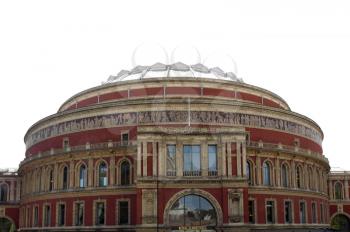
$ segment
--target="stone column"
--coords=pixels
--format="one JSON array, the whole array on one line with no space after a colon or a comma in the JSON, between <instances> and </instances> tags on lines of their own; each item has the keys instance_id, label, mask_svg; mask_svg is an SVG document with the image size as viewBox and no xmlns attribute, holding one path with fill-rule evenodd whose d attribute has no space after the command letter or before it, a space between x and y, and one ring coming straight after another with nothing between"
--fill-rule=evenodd
<instances>
[{"instance_id":1,"label":"stone column","mask_svg":"<svg viewBox=\"0 0 350 232\"><path fill-rule=\"evenodd\" d=\"M141 171L142 155L141 151L142 149L142 143L140 142L138 142L137 149L137 158L136 162L137 168L137 176L141 176L142 175Z\"/></svg>"},{"instance_id":2,"label":"stone column","mask_svg":"<svg viewBox=\"0 0 350 232\"><path fill-rule=\"evenodd\" d=\"M110 158L109 171L109 180L108 184L110 185L114 185L116 183L115 178L116 174L115 176L115 157L114 155Z\"/></svg>"},{"instance_id":3,"label":"stone column","mask_svg":"<svg viewBox=\"0 0 350 232\"><path fill-rule=\"evenodd\" d=\"M89 158L88 163L88 187L92 187L93 186L94 174L93 176L94 171L93 160L92 158Z\"/></svg>"},{"instance_id":4,"label":"stone column","mask_svg":"<svg viewBox=\"0 0 350 232\"><path fill-rule=\"evenodd\" d=\"M226 147L226 143L223 143L219 145L218 152L219 154L220 152L222 160L221 165L221 171L222 176L227 176L227 172L226 168L227 158ZM218 173L220 169L218 167Z\"/></svg>"},{"instance_id":5,"label":"stone column","mask_svg":"<svg viewBox=\"0 0 350 232\"><path fill-rule=\"evenodd\" d=\"M19 201L20 200L21 192L21 179L17 179L16 184L16 201Z\"/></svg>"},{"instance_id":6,"label":"stone column","mask_svg":"<svg viewBox=\"0 0 350 232\"><path fill-rule=\"evenodd\" d=\"M15 194L14 193L15 184L14 180L11 180L10 185L10 191L9 195L10 193L10 198L9 199L10 201L14 201Z\"/></svg>"},{"instance_id":7,"label":"stone column","mask_svg":"<svg viewBox=\"0 0 350 232\"><path fill-rule=\"evenodd\" d=\"M182 142L178 142L180 143L176 144L176 175L179 176L183 176L183 146Z\"/></svg>"},{"instance_id":8,"label":"stone column","mask_svg":"<svg viewBox=\"0 0 350 232\"><path fill-rule=\"evenodd\" d=\"M205 142L201 142L201 151L202 155L200 156L201 158L201 168L202 176L208 176L208 148L206 143ZM217 156L218 161L220 160L219 156L218 158Z\"/></svg>"},{"instance_id":9,"label":"stone column","mask_svg":"<svg viewBox=\"0 0 350 232\"><path fill-rule=\"evenodd\" d=\"M143 152L142 156L143 162L143 176L147 176L147 152L148 154L147 149L147 141L143 141Z\"/></svg>"},{"instance_id":10,"label":"stone column","mask_svg":"<svg viewBox=\"0 0 350 232\"><path fill-rule=\"evenodd\" d=\"M53 189L56 190L58 189L58 184L59 174L62 174L58 172L58 163L55 163L54 167L53 176L53 181L54 181L53 185Z\"/></svg>"},{"instance_id":11,"label":"stone column","mask_svg":"<svg viewBox=\"0 0 350 232\"><path fill-rule=\"evenodd\" d=\"M152 158L152 172L153 176L157 176L158 172L157 174L157 150L156 141L152 141L152 151L153 149Z\"/></svg>"},{"instance_id":12,"label":"stone column","mask_svg":"<svg viewBox=\"0 0 350 232\"><path fill-rule=\"evenodd\" d=\"M277 157L276 156L275 163L275 174L276 180L275 178L275 183L278 187L281 186L281 182L280 169L280 159Z\"/></svg>"},{"instance_id":13,"label":"stone column","mask_svg":"<svg viewBox=\"0 0 350 232\"><path fill-rule=\"evenodd\" d=\"M259 155L257 156L256 157L256 172L257 180L257 184L260 185L262 184L262 177L261 177L262 175L261 170L262 172L261 167L261 159Z\"/></svg>"},{"instance_id":14,"label":"stone column","mask_svg":"<svg viewBox=\"0 0 350 232\"><path fill-rule=\"evenodd\" d=\"M345 185L344 183L345 189L345 200L349 200L349 188L348 179L346 176L344 181Z\"/></svg>"},{"instance_id":15,"label":"stone column","mask_svg":"<svg viewBox=\"0 0 350 232\"><path fill-rule=\"evenodd\" d=\"M332 201L334 199L333 188L332 180L329 180L329 196Z\"/></svg>"},{"instance_id":16,"label":"stone column","mask_svg":"<svg viewBox=\"0 0 350 232\"><path fill-rule=\"evenodd\" d=\"M239 142L241 141L237 142L237 146L236 150L237 154L237 176L240 177L242 176L241 161L242 163L241 158L241 142Z\"/></svg>"},{"instance_id":17,"label":"stone column","mask_svg":"<svg viewBox=\"0 0 350 232\"><path fill-rule=\"evenodd\" d=\"M75 174L74 169L75 169L74 165L74 161L72 160L70 161L69 170L69 187L70 189L74 188L74 183L75 177L74 172Z\"/></svg>"},{"instance_id":18,"label":"stone column","mask_svg":"<svg viewBox=\"0 0 350 232\"><path fill-rule=\"evenodd\" d=\"M229 142L227 148L227 155L226 153L227 159L227 174L229 178L232 177L232 156L231 151L232 153L231 148L231 142Z\"/></svg>"},{"instance_id":19,"label":"stone column","mask_svg":"<svg viewBox=\"0 0 350 232\"><path fill-rule=\"evenodd\" d=\"M242 166L243 176L246 177L247 177L247 159L246 148L246 144L244 141L242 144Z\"/></svg>"},{"instance_id":20,"label":"stone column","mask_svg":"<svg viewBox=\"0 0 350 232\"><path fill-rule=\"evenodd\" d=\"M166 170L166 154L166 144L165 146L164 142L160 142L159 145L158 163L159 172L159 176L165 176Z\"/></svg>"}]
</instances>

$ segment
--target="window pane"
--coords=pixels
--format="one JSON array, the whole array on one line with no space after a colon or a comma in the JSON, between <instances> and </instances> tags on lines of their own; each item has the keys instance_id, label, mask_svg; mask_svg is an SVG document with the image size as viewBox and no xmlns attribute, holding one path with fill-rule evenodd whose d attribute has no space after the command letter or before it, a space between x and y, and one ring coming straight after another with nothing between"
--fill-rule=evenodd
<instances>
[{"instance_id":1,"label":"window pane","mask_svg":"<svg viewBox=\"0 0 350 232\"><path fill-rule=\"evenodd\" d=\"M305 207L305 203L304 202L300 202L300 221L302 224L306 223Z\"/></svg>"},{"instance_id":2,"label":"window pane","mask_svg":"<svg viewBox=\"0 0 350 232\"><path fill-rule=\"evenodd\" d=\"M248 205L249 217L249 223L255 223L255 214L254 216L255 212L254 205L254 201L248 201Z\"/></svg>"},{"instance_id":3,"label":"window pane","mask_svg":"<svg viewBox=\"0 0 350 232\"><path fill-rule=\"evenodd\" d=\"M217 146L215 145L209 145L208 148L208 163L209 175L216 175L217 173Z\"/></svg>"},{"instance_id":4,"label":"window pane","mask_svg":"<svg viewBox=\"0 0 350 232\"><path fill-rule=\"evenodd\" d=\"M63 226L65 223L65 206L64 204L60 204L58 208L58 224L59 226Z\"/></svg>"},{"instance_id":5,"label":"window pane","mask_svg":"<svg viewBox=\"0 0 350 232\"><path fill-rule=\"evenodd\" d=\"M264 185L268 186L271 185L270 169L270 165L266 162L264 162L263 167L263 181Z\"/></svg>"},{"instance_id":6,"label":"window pane","mask_svg":"<svg viewBox=\"0 0 350 232\"><path fill-rule=\"evenodd\" d=\"M126 201L121 201L123 202L119 202L119 224L121 225L125 224L129 224L129 211L128 202Z\"/></svg>"},{"instance_id":7,"label":"window pane","mask_svg":"<svg viewBox=\"0 0 350 232\"><path fill-rule=\"evenodd\" d=\"M121 164L121 185L129 185L130 183L130 165L128 161L123 161Z\"/></svg>"},{"instance_id":8,"label":"window pane","mask_svg":"<svg viewBox=\"0 0 350 232\"><path fill-rule=\"evenodd\" d=\"M186 176L193 175L197 176L200 175L201 165L200 161L201 157L200 150L200 145L184 145L184 175Z\"/></svg>"},{"instance_id":9,"label":"window pane","mask_svg":"<svg viewBox=\"0 0 350 232\"><path fill-rule=\"evenodd\" d=\"M275 222L274 211L274 202L272 201L267 201L266 206L266 217L267 223L273 223Z\"/></svg>"},{"instance_id":10,"label":"window pane","mask_svg":"<svg viewBox=\"0 0 350 232\"><path fill-rule=\"evenodd\" d=\"M68 169L69 168L65 167L64 166L63 173L62 188L65 189L69 188L68 187Z\"/></svg>"},{"instance_id":11,"label":"window pane","mask_svg":"<svg viewBox=\"0 0 350 232\"><path fill-rule=\"evenodd\" d=\"M285 222L288 223L292 223L292 208L291 203L290 201L286 201L285 204Z\"/></svg>"},{"instance_id":12,"label":"window pane","mask_svg":"<svg viewBox=\"0 0 350 232\"><path fill-rule=\"evenodd\" d=\"M86 169L85 165L81 165L80 167L79 176L79 187L85 187L86 185Z\"/></svg>"},{"instance_id":13,"label":"window pane","mask_svg":"<svg viewBox=\"0 0 350 232\"><path fill-rule=\"evenodd\" d=\"M102 202L98 203L97 202L96 211L97 209L96 216L96 224L99 225L103 225L105 222L105 214L104 216L105 208L104 203L100 203Z\"/></svg>"},{"instance_id":14,"label":"window pane","mask_svg":"<svg viewBox=\"0 0 350 232\"><path fill-rule=\"evenodd\" d=\"M104 162L99 165L99 185L100 187L104 187L107 186L107 166Z\"/></svg>"},{"instance_id":15,"label":"window pane","mask_svg":"<svg viewBox=\"0 0 350 232\"><path fill-rule=\"evenodd\" d=\"M79 226L83 225L84 213L84 205L81 203L77 203L76 206L76 225Z\"/></svg>"},{"instance_id":16,"label":"window pane","mask_svg":"<svg viewBox=\"0 0 350 232\"><path fill-rule=\"evenodd\" d=\"M175 176L176 174L176 146L174 145L167 145L167 175L170 176Z\"/></svg>"}]
</instances>

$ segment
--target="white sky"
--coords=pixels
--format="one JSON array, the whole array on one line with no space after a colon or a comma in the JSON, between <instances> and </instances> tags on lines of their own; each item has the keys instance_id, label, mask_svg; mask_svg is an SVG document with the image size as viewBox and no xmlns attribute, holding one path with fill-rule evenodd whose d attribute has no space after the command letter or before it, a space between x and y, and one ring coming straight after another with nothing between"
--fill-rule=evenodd
<instances>
[{"instance_id":1,"label":"white sky","mask_svg":"<svg viewBox=\"0 0 350 232\"><path fill-rule=\"evenodd\" d=\"M0 94L1 100L0 167L17 167L19 162L24 158L24 146L23 137L27 129L34 123L44 117L55 113L63 102L74 94L105 81L110 74L116 74L122 69L132 69L133 53L137 64L149 65L158 61L166 62L160 46L168 53L169 60L174 49L173 61L181 60L188 64L197 63L196 48L200 54L200 60L210 67L219 65L224 71L232 71L234 66L228 57L234 58L238 68L238 76L243 78L245 82L265 88L278 94L288 102L292 110L310 117L320 125L325 135L323 147L332 167L350 170L349 135L349 108L350 92L349 88L350 68L350 1L310 1L300 0L284 1L280 0L272 1L178 1L125 1L121 3L117 1L5 1L0 1Z\"/></svg>"}]
</instances>

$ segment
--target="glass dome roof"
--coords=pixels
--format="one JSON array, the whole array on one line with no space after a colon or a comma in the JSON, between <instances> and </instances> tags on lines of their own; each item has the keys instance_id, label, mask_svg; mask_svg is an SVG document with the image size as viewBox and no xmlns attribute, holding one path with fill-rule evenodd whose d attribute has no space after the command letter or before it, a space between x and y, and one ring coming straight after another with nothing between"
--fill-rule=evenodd
<instances>
[{"instance_id":1,"label":"glass dome roof","mask_svg":"<svg viewBox=\"0 0 350 232\"><path fill-rule=\"evenodd\" d=\"M243 80L236 77L236 75L232 72L225 72L221 69L219 67L209 68L204 65L199 63L194 65L187 65L178 61L177 63L167 65L160 63L156 63L150 66L135 66L131 71L126 70L122 70L115 76L111 75L106 82L102 83L105 84L123 81L136 80L140 80L150 78L162 78L183 77L200 78L219 79L232 81L243 82Z\"/></svg>"}]
</instances>

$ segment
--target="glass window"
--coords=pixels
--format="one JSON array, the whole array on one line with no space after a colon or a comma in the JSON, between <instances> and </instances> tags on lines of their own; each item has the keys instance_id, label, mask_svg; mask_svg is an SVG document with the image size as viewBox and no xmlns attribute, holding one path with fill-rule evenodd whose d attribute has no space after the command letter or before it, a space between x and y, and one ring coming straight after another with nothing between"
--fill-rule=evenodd
<instances>
[{"instance_id":1,"label":"glass window","mask_svg":"<svg viewBox=\"0 0 350 232\"><path fill-rule=\"evenodd\" d=\"M248 203L249 219L249 223L255 223L255 211L254 202L253 200L249 200Z\"/></svg>"},{"instance_id":2,"label":"glass window","mask_svg":"<svg viewBox=\"0 0 350 232\"><path fill-rule=\"evenodd\" d=\"M312 185L313 181L313 178L312 171L309 167L308 171L308 175L309 189L313 189L313 183Z\"/></svg>"},{"instance_id":3,"label":"glass window","mask_svg":"<svg viewBox=\"0 0 350 232\"><path fill-rule=\"evenodd\" d=\"M297 188L301 188L301 167L299 166L297 166L296 171L296 180Z\"/></svg>"},{"instance_id":4,"label":"glass window","mask_svg":"<svg viewBox=\"0 0 350 232\"><path fill-rule=\"evenodd\" d=\"M312 223L314 223L315 225L316 221L316 214L317 210L316 209L316 204L313 202L311 206L312 214Z\"/></svg>"},{"instance_id":5,"label":"glass window","mask_svg":"<svg viewBox=\"0 0 350 232\"><path fill-rule=\"evenodd\" d=\"M208 148L208 175L211 176L216 176L218 172L217 169L217 145L209 145Z\"/></svg>"},{"instance_id":6,"label":"glass window","mask_svg":"<svg viewBox=\"0 0 350 232\"><path fill-rule=\"evenodd\" d=\"M7 200L8 191L8 187L7 184L1 184L0 187L0 202L6 202Z\"/></svg>"},{"instance_id":7,"label":"glass window","mask_svg":"<svg viewBox=\"0 0 350 232\"><path fill-rule=\"evenodd\" d=\"M128 145L129 141L129 134L127 133L123 133L122 136L122 145Z\"/></svg>"},{"instance_id":8,"label":"glass window","mask_svg":"<svg viewBox=\"0 0 350 232\"><path fill-rule=\"evenodd\" d=\"M34 206L34 215L33 226L36 227L38 226L39 210L38 206L37 205L35 208Z\"/></svg>"},{"instance_id":9,"label":"glass window","mask_svg":"<svg viewBox=\"0 0 350 232\"><path fill-rule=\"evenodd\" d=\"M129 223L129 202L127 201L120 201L119 204L119 216L118 214L119 218L118 221L120 225L130 224Z\"/></svg>"},{"instance_id":10,"label":"glass window","mask_svg":"<svg viewBox=\"0 0 350 232\"><path fill-rule=\"evenodd\" d=\"M252 164L248 161L247 160L246 167L246 171L248 179L248 183L249 185L253 185L253 177L252 168Z\"/></svg>"},{"instance_id":11,"label":"glass window","mask_svg":"<svg viewBox=\"0 0 350 232\"><path fill-rule=\"evenodd\" d=\"M63 174L62 183L62 187L63 189L67 189L68 187L68 167L65 166L63 169Z\"/></svg>"},{"instance_id":12,"label":"glass window","mask_svg":"<svg viewBox=\"0 0 350 232\"><path fill-rule=\"evenodd\" d=\"M266 223L275 223L275 208L274 201L267 201L266 204Z\"/></svg>"},{"instance_id":13,"label":"glass window","mask_svg":"<svg viewBox=\"0 0 350 232\"><path fill-rule=\"evenodd\" d=\"M58 226L64 226L65 224L65 204L59 204L58 207Z\"/></svg>"},{"instance_id":14,"label":"glass window","mask_svg":"<svg viewBox=\"0 0 350 232\"><path fill-rule=\"evenodd\" d=\"M176 176L176 145L167 145L167 164L166 162L167 167L166 168L167 172L167 176Z\"/></svg>"},{"instance_id":15,"label":"glass window","mask_svg":"<svg viewBox=\"0 0 350 232\"><path fill-rule=\"evenodd\" d=\"M101 187L106 187L107 185L108 180L107 175L107 166L105 162L102 162L99 166L98 171L99 179L98 177L99 181L98 186Z\"/></svg>"},{"instance_id":16,"label":"glass window","mask_svg":"<svg viewBox=\"0 0 350 232\"><path fill-rule=\"evenodd\" d=\"M50 170L49 175L49 191L52 191L53 189L54 182L53 175L53 170Z\"/></svg>"},{"instance_id":17,"label":"glass window","mask_svg":"<svg viewBox=\"0 0 350 232\"><path fill-rule=\"evenodd\" d=\"M130 166L129 162L125 160L121 164L121 185L130 185Z\"/></svg>"},{"instance_id":18,"label":"glass window","mask_svg":"<svg viewBox=\"0 0 350 232\"><path fill-rule=\"evenodd\" d=\"M45 205L44 208L44 226L46 227L50 226L51 222L51 209L49 205Z\"/></svg>"},{"instance_id":19,"label":"glass window","mask_svg":"<svg viewBox=\"0 0 350 232\"><path fill-rule=\"evenodd\" d=\"M271 184L271 168L269 163L268 162L264 162L263 165L263 184L266 186L270 186Z\"/></svg>"},{"instance_id":20,"label":"glass window","mask_svg":"<svg viewBox=\"0 0 350 232\"><path fill-rule=\"evenodd\" d=\"M87 185L87 180L86 182L87 174L86 167L83 163L80 167L79 172L79 187L82 188L86 187Z\"/></svg>"},{"instance_id":21,"label":"glass window","mask_svg":"<svg viewBox=\"0 0 350 232\"><path fill-rule=\"evenodd\" d=\"M283 164L282 166L281 173L282 171L281 175L282 187L288 187L288 168L286 164Z\"/></svg>"},{"instance_id":22,"label":"glass window","mask_svg":"<svg viewBox=\"0 0 350 232\"><path fill-rule=\"evenodd\" d=\"M323 224L324 222L324 210L322 202L320 205L320 223Z\"/></svg>"},{"instance_id":23,"label":"glass window","mask_svg":"<svg viewBox=\"0 0 350 232\"><path fill-rule=\"evenodd\" d=\"M290 201L285 201L284 209L285 217L285 223L292 223L292 202Z\"/></svg>"},{"instance_id":24,"label":"glass window","mask_svg":"<svg viewBox=\"0 0 350 232\"><path fill-rule=\"evenodd\" d=\"M217 222L216 217L216 212L214 208L210 202L204 198L200 196L196 195L187 195L182 197L175 202L172 206L169 212L169 220L170 226L194 226L192 225L199 226L215 226Z\"/></svg>"},{"instance_id":25,"label":"glass window","mask_svg":"<svg viewBox=\"0 0 350 232\"><path fill-rule=\"evenodd\" d=\"M338 181L335 185L335 199L340 200L344 199L343 198L343 191L342 184L339 182Z\"/></svg>"},{"instance_id":26,"label":"glass window","mask_svg":"<svg viewBox=\"0 0 350 232\"><path fill-rule=\"evenodd\" d=\"M183 151L184 153L184 176L200 176L201 174L200 151L200 145L184 145Z\"/></svg>"},{"instance_id":27,"label":"glass window","mask_svg":"<svg viewBox=\"0 0 350 232\"><path fill-rule=\"evenodd\" d=\"M300 202L300 210L299 208L300 212L299 214L300 216L300 222L301 224L305 224L306 222L306 209L305 202Z\"/></svg>"},{"instance_id":28,"label":"glass window","mask_svg":"<svg viewBox=\"0 0 350 232\"><path fill-rule=\"evenodd\" d=\"M104 225L105 223L105 204L103 202L99 202L97 203L96 204L96 225Z\"/></svg>"},{"instance_id":29,"label":"glass window","mask_svg":"<svg viewBox=\"0 0 350 232\"><path fill-rule=\"evenodd\" d=\"M78 203L76 203L75 208L76 206L75 217L75 225L78 226L82 226L84 223L84 204L80 202Z\"/></svg>"}]
</instances>

